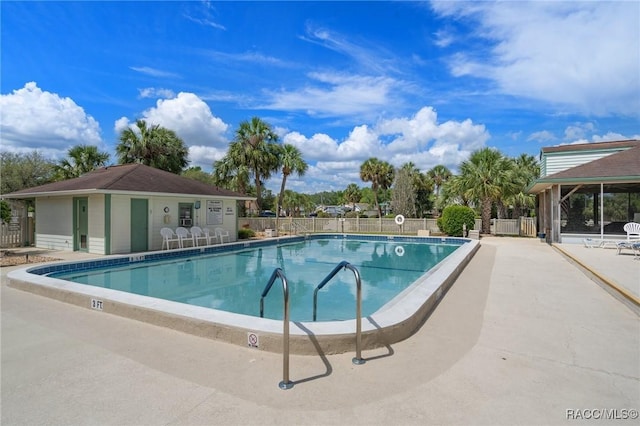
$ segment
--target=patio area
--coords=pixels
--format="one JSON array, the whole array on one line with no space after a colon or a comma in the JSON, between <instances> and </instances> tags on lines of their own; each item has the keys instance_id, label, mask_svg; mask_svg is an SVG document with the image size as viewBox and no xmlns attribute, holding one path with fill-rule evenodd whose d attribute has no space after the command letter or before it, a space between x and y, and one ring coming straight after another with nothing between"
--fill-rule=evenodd
<instances>
[{"instance_id":1,"label":"patio area","mask_svg":"<svg viewBox=\"0 0 640 426\"><path fill-rule=\"evenodd\" d=\"M640 283L640 262L610 249L588 249L575 245L559 245L574 261L564 256L559 250L536 239L487 237L481 239L481 248L422 327L410 339L376 350L363 352L364 365L352 365L353 353L290 357L292 390L280 390L278 384L282 377L282 356L214 341L63 303L7 287L7 267L1 269L2 345L2 424L98 425L309 424L397 425L452 424L567 424L587 410L610 409L612 414L628 416L618 423L636 424L640 398L640 315L612 294L577 262L637 296ZM60 259L92 256L57 251L48 255Z\"/></svg>"}]
</instances>

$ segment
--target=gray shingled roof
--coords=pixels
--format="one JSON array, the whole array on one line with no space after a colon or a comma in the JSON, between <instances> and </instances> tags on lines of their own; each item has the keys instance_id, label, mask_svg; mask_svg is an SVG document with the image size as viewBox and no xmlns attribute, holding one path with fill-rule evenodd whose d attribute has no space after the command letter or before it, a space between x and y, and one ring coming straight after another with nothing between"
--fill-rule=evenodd
<instances>
[{"instance_id":1,"label":"gray shingled roof","mask_svg":"<svg viewBox=\"0 0 640 426\"><path fill-rule=\"evenodd\" d=\"M609 149L630 148L640 146L640 140L631 139L629 140L613 141L589 143L577 144L570 144L547 147L543 147L540 153L564 152L591 150Z\"/></svg>"},{"instance_id":2,"label":"gray shingled roof","mask_svg":"<svg viewBox=\"0 0 640 426\"><path fill-rule=\"evenodd\" d=\"M256 198L232 191L216 187L205 183L141 164L128 164L105 167L95 170L77 178L47 184L2 195L7 198L27 198L39 195L52 195L66 193L72 193L77 194L95 192L105 193L114 192L179 194L205 196L212 196L251 200Z\"/></svg>"},{"instance_id":3,"label":"gray shingled roof","mask_svg":"<svg viewBox=\"0 0 640 426\"><path fill-rule=\"evenodd\" d=\"M603 182L604 183L636 183L640 185L640 144L636 144L634 148L629 149L615 153L593 161L556 173L537 180L533 186L529 189L530 194L539 192L553 183L570 183L570 184Z\"/></svg>"}]
</instances>

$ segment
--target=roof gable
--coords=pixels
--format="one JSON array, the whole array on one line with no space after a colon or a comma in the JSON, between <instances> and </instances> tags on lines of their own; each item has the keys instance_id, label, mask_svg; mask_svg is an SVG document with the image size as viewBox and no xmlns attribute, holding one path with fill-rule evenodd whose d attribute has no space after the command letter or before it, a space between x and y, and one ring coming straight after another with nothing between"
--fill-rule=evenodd
<instances>
[{"instance_id":1,"label":"roof gable","mask_svg":"<svg viewBox=\"0 0 640 426\"><path fill-rule=\"evenodd\" d=\"M612 154L599 159L556 173L545 177L545 180L550 179L585 178L597 178L640 177L640 144L634 148L629 149Z\"/></svg>"},{"instance_id":2,"label":"roof gable","mask_svg":"<svg viewBox=\"0 0 640 426\"><path fill-rule=\"evenodd\" d=\"M108 192L119 192L185 194L207 196L216 196L249 199L256 198L207 184L202 182L141 164L128 164L124 165L109 166L95 170L77 178L47 184L31 188L24 189L4 196L8 198L18 198L22 196L49 195L57 193L74 192L78 193L91 191Z\"/></svg>"},{"instance_id":3,"label":"roof gable","mask_svg":"<svg viewBox=\"0 0 640 426\"><path fill-rule=\"evenodd\" d=\"M554 153L562 153L601 150L617 149L632 148L640 145L640 140L631 139L629 140L601 142L576 144L569 144L550 147L543 147L541 150L541 154Z\"/></svg>"},{"instance_id":4,"label":"roof gable","mask_svg":"<svg viewBox=\"0 0 640 426\"><path fill-rule=\"evenodd\" d=\"M575 184L598 183L628 183L640 185L640 144L634 148L629 149L612 154L601 158L542 178L535 181L527 191L530 193L538 193L544 190L551 184Z\"/></svg>"}]
</instances>

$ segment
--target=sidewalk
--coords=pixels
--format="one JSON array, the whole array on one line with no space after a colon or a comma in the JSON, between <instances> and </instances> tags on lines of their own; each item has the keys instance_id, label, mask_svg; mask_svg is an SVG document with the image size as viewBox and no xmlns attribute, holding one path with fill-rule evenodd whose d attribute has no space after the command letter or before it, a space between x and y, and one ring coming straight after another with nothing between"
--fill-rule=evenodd
<instances>
[{"instance_id":1,"label":"sidewalk","mask_svg":"<svg viewBox=\"0 0 640 426\"><path fill-rule=\"evenodd\" d=\"M378 350L362 352L367 362L359 366L351 364L352 353L328 356L291 356L292 389L284 391L277 388L282 376L282 355L230 345L58 302L7 287L4 276L9 268L3 268L1 293L2 315L2 425L50 424L55 425L202 425L219 424L372 425L571 424L577 410L610 409L633 416L640 404L640 317L601 288L556 249L537 240L486 237L480 249L431 316L416 334L407 340ZM628 419L615 424L636 424L637 420Z\"/></svg>"},{"instance_id":2,"label":"sidewalk","mask_svg":"<svg viewBox=\"0 0 640 426\"><path fill-rule=\"evenodd\" d=\"M591 271L596 273L603 280L612 283L614 287L618 286L629 292L636 300L640 301L640 257L636 257L630 250L623 250L619 255L616 248L588 248L581 244L556 244L558 248L572 257L588 268Z\"/></svg>"}]
</instances>

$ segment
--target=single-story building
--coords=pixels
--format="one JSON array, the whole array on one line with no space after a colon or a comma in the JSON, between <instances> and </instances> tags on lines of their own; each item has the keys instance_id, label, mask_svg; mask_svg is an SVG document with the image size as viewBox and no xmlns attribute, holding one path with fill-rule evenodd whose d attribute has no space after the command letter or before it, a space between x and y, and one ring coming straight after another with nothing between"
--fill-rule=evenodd
<instances>
[{"instance_id":1,"label":"single-story building","mask_svg":"<svg viewBox=\"0 0 640 426\"><path fill-rule=\"evenodd\" d=\"M100 168L77 178L47 184L2 195L5 199L35 200L35 246L39 248L74 251L84 251L97 254L118 254L160 250L162 246L161 228L166 227L172 228L198 226L211 229L222 228L229 231L231 241L237 240L238 223L238 201L251 200L255 198L140 164L127 164Z\"/></svg>"},{"instance_id":2,"label":"single-story building","mask_svg":"<svg viewBox=\"0 0 640 426\"><path fill-rule=\"evenodd\" d=\"M622 239L626 234L622 228L626 222L640 222L640 140L624 140L607 142L566 145L542 148L540 155L541 167L541 177L528 188L528 192L537 195L538 213L538 228L549 243L562 242L581 242L585 237Z\"/></svg>"}]
</instances>

